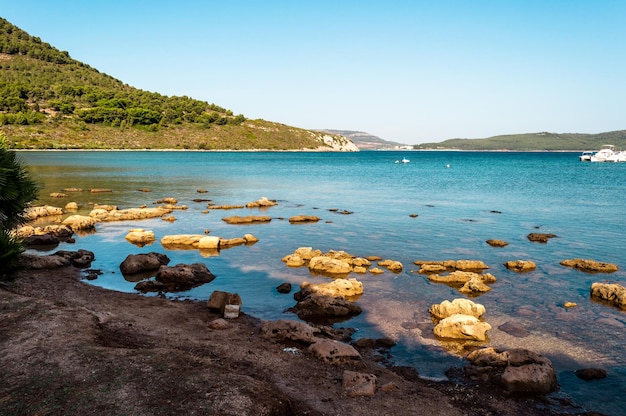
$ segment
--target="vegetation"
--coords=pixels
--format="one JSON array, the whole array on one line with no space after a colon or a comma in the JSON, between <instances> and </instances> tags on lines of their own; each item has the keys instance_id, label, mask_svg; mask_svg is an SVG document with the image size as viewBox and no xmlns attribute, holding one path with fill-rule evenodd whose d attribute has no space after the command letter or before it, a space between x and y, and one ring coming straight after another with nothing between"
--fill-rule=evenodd
<instances>
[{"instance_id":1,"label":"vegetation","mask_svg":"<svg viewBox=\"0 0 626 416\"><path fill-rule=\"evenodd\" d=\"M595 134L562 134L545 132L498 136L482 139L452 139L437 143L425 143L415 146L416 149L448 149L471 150L499 150L526 151L543 150L547 151L566 150L599 150L603 144L613 144L619 149L626 149L626 130L617 131Z\"/></svg>"},{"instance_id":2,"label":"vegetation","mask_svg":"<svg viewBox=\"0 0 626 416\"><path fill-rule=\"evenodd\" d=\"M100 149L120 148L141 149L175 148L196 149L262 149L281 150L319 147L321 134L261 120L249 120L217 105L186 97L166 96L133 88L70 57L69 53L57 49L0 18L0 126L11 139L9 146L20 149L72 149L77 148Z\"/></svg>"},{"instance_id":3,"label":"vegetation","mask_svg":"<svg viewBox=\"0 0 626 416\"><path fill-rule=\"evenodd\" d=\"M8 149L4 133L0 132L0 265L0 280L9 280L13 278L15 273L19 268L19 256L23 250L22 241L11 234L11 230L24 222L23 214L28 205L37 198L37 187L25 168L16 158L15 152Z\"/></svg>"}]
</instances>

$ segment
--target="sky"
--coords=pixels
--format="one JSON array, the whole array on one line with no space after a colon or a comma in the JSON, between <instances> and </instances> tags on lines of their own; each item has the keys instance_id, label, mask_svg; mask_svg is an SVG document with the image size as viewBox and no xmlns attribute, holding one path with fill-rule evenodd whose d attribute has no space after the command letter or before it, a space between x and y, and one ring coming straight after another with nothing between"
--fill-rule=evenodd
<instances>
[{"instance_id":1,"label":"sky","mask_svg":"<svg viewBox=\"0 0 626 416\"><path fill-rule=\"evenodd\" d=\"M497 135L548 131L558 133L597 133L625 129L626 65L626 0L388 0L233 1L194 0L60 0L0 0L0 17L96 69L137 88L170 96L187 96L221 106L252 119L262 119L308 129L360 130L390 141L408 144L438 142L452 138L483 138Z\"/></svg>"}]
</instances>

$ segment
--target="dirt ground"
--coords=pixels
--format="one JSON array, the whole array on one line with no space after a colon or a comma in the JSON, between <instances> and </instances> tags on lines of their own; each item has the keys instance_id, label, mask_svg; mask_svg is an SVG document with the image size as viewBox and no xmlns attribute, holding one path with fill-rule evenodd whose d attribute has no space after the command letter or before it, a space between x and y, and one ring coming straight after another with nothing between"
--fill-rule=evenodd
<instances>
[{"instance_id":1,"label":"dirt ground","mask_svg":"<svg viewBox=\"0 0 626 416\"><path fill-rule=\"evenodd\" d=\"M297 354L284 351L285 345L263 339L259 335L261 321L245 314L229 322L228 329L212 330L207 324L219 316L207 309L205 302L177 301L105 290L82 282L81 270L73 268L38 271L24 271L14 283L0 284L0 415L385 415L546 415L584 413L573 411L569 404L545 400L509 397L497 390L454 382L439 383L421 379L410 369L381 366L373 350L361 351L363 359L355 364L331 365L305 353L304 345ZM390 383L398 388L376 390L374 397L350 397L342 387L342 374L345 369L376 375L378 387Z\"/></svg>"}]
</instances>

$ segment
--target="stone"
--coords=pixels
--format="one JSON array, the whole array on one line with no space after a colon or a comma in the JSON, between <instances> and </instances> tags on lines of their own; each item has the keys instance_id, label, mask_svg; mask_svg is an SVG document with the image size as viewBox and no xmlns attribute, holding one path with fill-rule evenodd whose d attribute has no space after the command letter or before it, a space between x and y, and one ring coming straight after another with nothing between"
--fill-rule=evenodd
<instances>
[{"instance_id":1,"label":"stone","mask_svg":"<svg viewBox=\"0 0 626 416\"><path fill-rule=\"evenodd\" d=\"M609 302L622 309L626 311L626 287L616 284L595 282L591 284L591 289L590 293L591 297L598 298L605 301Z\"/></svg>"},{"instance_id":2,"label":"stone","mask_svg":"<svg viewBox=\"0 0 626 416\"><path fill-rule=\"evenodd\" d=\"M67 197L67 194L63 193L55 192L48 195L52 198L63 198Z\"/></svg>"},{"instance_id":3,"label":"stone","mask_svg":"<svg viewBox=\"0 0 626 416\"><path fill-rule=\"evenodd\" d=\"M230 328L231 326L229 322L222 318L219 318L212 320L208 325L210 329L217 330L222 330Z\"/></svg>"},{"instance_id":4,"label":"stone","mask_svg":"<svg viewBox=\"0 0 626 416\"><path fill-rule=\"evenodd\" d=\"M339 341L326 339L320 339L309 346L307 351L316 357L330 364L342 364L360 360L361 356L355 348L348 344L343 343Z\"/></svg>"},{"instance_id":5,"label":"stone","mask_svg":"<svg viewBox=\"0 0 626 416\"><path fill-rule=\"evenodd\" d=\"M261 197L259 200L250 202L246 204L247 209L248 208L260 208L269 207L277 205L277 202L273 200L270 200L266 197Z\"/></svg>"},{"instance_id":6,"label":"stone","mask_svg":"<svg viewBox=\"0 0 626 416\"><path fill-rule=\"evenodd\" d=\"M468 299L462 298L458 298L451 301L445 300L439 304L432 305L429 309L430 314L437 319L443 319L451 316L455 314L471 315L472 316L478 318L483 315L486 311L485 307L481 304L478 304Z\"/></svg>"},{"instance_id":7,"label":"stone","mask_svg":"<svg viewBox=\"0 0 626 416\"><path fill-rule=\"evenodd\" d=\"M261 327L260 333L263 338L270 339L282 342L285 341L293 341L311 344L317 341L317 337L321 332L319 329L301 321L291 320L278 320L274 321L264 321Z\"/></svg>"},{"instance_id":8,"label":"stone","mask_svg":"<svg viewBox=\"0 0 626 416\"><path fill-rule=\"evenodd\" d=\"M94 218L89 216L77 215L72 215L63 220L62 224L68 226L71 230L75 232L83 230L93 229L98 220Z\"/></svg>"},{"instance_id":9,"label":"stone","mask_svg":"<svg viewBox=\"0 0 626 416\"><path fill-rule=\"evenodd\" d=\"M210 236L206 236L202 234L180 234L176 235L167 235L162 237L160 241L165 248L170 247L189 246L193 248L198 248L199 243L202 239L205 242L202 244L208 244L209 241L213 241L213 239L217 237Z\"/></svg>"},{"instance_id":10,"label":"stone","mask_svg":"<svg viewBox=\"0 0 626 416\"><path fill-rule=\"evenodd\" d=\"M156 201L157 204L169 204L173 205L177 204L178 200L176 198L172 197L166 197Z\"/></svg>"},{"instance_id":11,"label":"stone","mask_svg":"<svg viewBox=\"0 0 626 416\"><path fill-rule=\"evenodd\" d=\"M215 279L215 275L210 272L204 263L195 263L190 265L184 264L180 264L173 266L162 266L155 276L155 280L163 284L167 292L185 291L197 286L208 283Z\"/></svg>"},{"instance_id":12,"label":"stone","mask_svg":"<svg viewBox=\"0 0 626 416\"><path fill-rule=\"evenodd\" d=\"M241 238L233 238L229 239L220 239L219 242L219 246L222 247L226 248L227 247L231 247L245 244L246 243L245 239Z\"/></svg>"},{"instance_id":13,"label":"stone","mask_svg":"<svg viewBox=\"0 0 626 416\"><path fill-rule=\"evenodd\" d=\"M481 271L489 268L483 261L477 260L457 260L454 266L456 270L465 271Z\"/></svg>"},{"instance_id":14,"label":"stone","mask_svg":"<svg viewBox=\"0 0 626 416\"><path fill-rule=\"evenodd\" d=\"M146 245L151 244L156 240L154 232L150 230L146 230L139 228L135 229L131 229L125 237L125 239L131 243L136 245L142 247Z\"/></svg>"},{"instance_id":15,"label":"stone","mask_svg":"<svg viewBox=\"0 0 626 416\"><path fill-rule=\"evenodd\" d=\"M135 220L146 219L163 217L168 214L171 214L172 210L162 207L146 208L148 207L138 208L132 208L120 210L114 207L116 209L105 209L110 207L103 208L102 206L97 206L90 212L89 216L96 219L96 220L105 222Z\"/></svg>"},{"instance_id":16,"label":"stone","mask_svg":"<svg viewBox=\"0 0 626 416\"><path fill-rule=\"evenodd\" d=\"M246 244L250 244L255 243L259 241L259 239L253 235L248 233L243 236L243 240L244 239Z\"/></svg>"},{"instance_id":17,"label":"stone","mask_svg":"<svg viewBox=\"0 0 626 416\"><path fill-rule=\"evenodd\" d=\"M79 208L77 203L75 202L68 202L65 206L65 210L68 211L77 211L78 209Z\"/></svg>"},{"instance_id":18,"label":"stone","mask_svg":"<svg viewBox=\"0 0 626 416\"><path fill-rule=\"evenodd\" d=\"M433 282L451 284L463 284L469 281L473 278L477 278L484 283L494 283L498 280L493 275L489 273L479 274L474 272L464 271L454 271L446 275L442 275L434 274L428 275L428 279Z\"/></svg>"},{"instance_id":19,"label":"stone","mask_svg":"<svg viewBox=\"0 0 626 416\"><path fill-rule=\"evenodd\" d=\"M555 371L549 359L526 349L513 349L506 351L501 351L491 347L474 350L465 357L471 364L464 369L466 374L471 378L498 384L511 393L518 393L536 395L545 395L559 389Z\"/></svg>"},{"instance_id":20,"label":"stone","mask_svg":"<svg viewBox=\"0 0 626 416\"><path fill-rule=\"evenodd\" d=\"M320 218L316 216L306 215L296 215L298 216L293 216L289 218L289 222L292 223L302 223L313 222L317 222L321 219Z\"/></svg>"},{"instance_id":21,"label":"stone","mask_svg":"<svg viewBox=\"0 0 626 416\"><path fill-rule=\"evenodd\" d=\"M485 322L483 322L473 316L461 314L454 314L443 319L437 324L433 330L434 334L441 338L446 338L466 340L485 341L487 340L486 332L491 329L491 325Z\"/></svg>"},{"instance_id":22,"label":"stone","mask_svg":"<svg viewBox=\"0 0 626 416\"><path fill-rule=\"evenodd\" d=\"M509 245L509 243L505 241L496 239L489 239L491 240L487 240L486 243L493 247L504 247L508 245Z\"/></svg>"},{"instance_id":23,"label":"stone","mask_svg":"<svg viewBox=\"0 0 626 416\"><path fill-rule=\"evenodd\" d=\"M201 236L194 245L199 249L216 249L219 247L220 243L220 238L216 236Z\"/></svg>"},{"instance_id":24,"label":"stone","mask_svg":"<svg viewBox=\"0 0 626 416\"><path fill-rule=\"evenodd\" d=\"M322 294L320 295L335 297L352 297L360 295L363 293L363 287L362 283L355 279L342 279L340 278L328 283L314 284L303 282L300 287L301 287L301 292L305 293L304 297L311 293Z\"/></svg>"},{"instance_id":25,"label":"stone","mask_svg":"<svg viewBox=\"0 0 626 416\"><path fill-rule=\"evenodd\" d=\"M564 260L560 262L560 264L567 267L571 267L583 271L593 273L612 273L618 271L618 267L616 264L601 262L595 260L587 259L573 258L575 259Z\"/></svg>"},{"instance_id":26,"label":"stone","mask_svg":"<svg viewBox=\"0 0 626 416\"><path fill-rule=\"evenodd\" d=\"M296 254L291 254L287 256L286 256L282 259L283 263L284 261L288 267L300 267L306 264L305 260L298 255Z\"/></svg>"},{"instance_id":27,"label":"stone","mask_svg":"<svg viewBox=\"0 0 626 416\"><path fill-rule=\"evenodd\" d=\"M280 293L285 294L291 293L292 287L291 283L285 282L281 284L275 289Z\"/></svg>"},{"instance_id":28,"label":"stone","mask_svg":"<svg viewBox=\"0 0 626 416\"><path fill-rule=\"evenodd\" d=\"M368 269L370 273L376 275L380 274L384 274L384 270L375 267L375 268Z\"/></svg>"},{"instance_id":29,"label":"stone","mask_svg":"<svg viewBox=\"0 0 626 416\"><path fill-rule=\"evenodd\" d=\"M331 258L324 256L318 256L310 259L308 267L312 271L322 273L332 274L336 275L345 274L349 274L351 271L351 265L341 260Z\"/></svg>"},{"instance_id":30,"label":"stone","mask_svg":"<svg viewBox=\"0 0 626 416\"><path fill-rule=\"evenodd\" d=\"M503 264L507 269L512 270L518 272L527 272L532 271L536 269L536 265L534 262L526 260L518 260L514 261L508 261Z\"/></svg>"},{"instance_id":31,"label":"stone","mask_svg":"<svg viewBox=\"0 0 626 416\"><path fill-rule=\"evenodd\" d=\"M403 267L402 263L401 262L387 259L388 260L383 260L378 262L378 266L386 268L392 272L396 273L400 273L402 271Z\"/></svg>"},{"instance_id":32,"label":"stone","mask_svg":"<svg viewBox=\"0 0 626 416\"><path fill-rule=\"evenodd\" d=\"M603 369L595 368L586 368L584 369L580 369L575 371L575 375L579 378L583 380L588 381L594 380L603 379L607 377L607 371Z\"/></svg>"},{"instance_id":33,"label":"stone","mask_svg":"<svg viewBox=\"0 0 626 416\"><path fill-rule=\"evenodd\" d=\"M212 292L207 302L207 307L212 310L217 311L223 314L225 313L226 307L228 305L237 305L241 307L242 303L241 299L240 294L221 291L217 291Z\"/></svg>"},{"instance_id":34,"label":"stone","mask_svg":"<svg viewBox=\"0 0 626 416\"><path fill-rule=\"evenodd\" d=\"M63 211L61 208L47 205L43 206L39 206L31 207L27 208L24 212L24 217L26 221L31 221L37 218L44 217L52 216L63 215Z\"/></svg>"},{"instance_id":35,"label":"stone","mask_svg":"<svg viewBox=\"0 0 626 416\"><path fill-rule=\"evenodd\" d=\"M131 254L130 253L120 265L120 270L123 275L130 275L158 270L161 266L166 265L171 261L165 254L154 252L149 253Z\"/></svg>"},{"instance_id":36,"label":"stone","mask_svg":"<svg viewBox=\"0 0 626 416\"><path fill-rule=\"evenodd\" d=\"M487 286L480 278L476 277L472 277L469 281L464 284L459 290L459 292L471 295L472 294L478 294L487 292L491 290L491 287Z\"/></svg>"},{"instance_id":37,"label":"stone","mask_svg":"<svg viewBox=\"0 0 626 416\"><path fill-rule=\"evenodd\" d=\"M271 222L271 216L262 216L247 216L243 217L239 216L225 217L221 219L228 224L247 224L254 223Z\"/></svg>"},{"instance_id":38,"label":"stone","mask_svg":"<svg viewBox=\"0 0 626 416\"><path fill-rule=\"evenodd\" d=\"M375 395L377 378L374 374L368 374L345 370L342 377L342 387L349 397L371 397Z\"/></svg>"},{"instance_id":39,"label":"stone","mask_svg":"<svg viewBox=\"0 0 626 416\"><path fill-rule=\"evenodd\" d=\"M26 246L54 246L58 245L60 241L58 237L52 234L34 234L25 238L23 241Z\"/></svg>"},{"instance_id":40,"label":"stone","mask_svg":"<svg viewBox=\"0 0 626 416\"><path fill-rule=\"evenodd\" d=\"M290 311L296 312L299 318L306 321L326 322L341 321L360 314L362 310L360 306L341 297L332 297L313 293L300 300Z\"/></svg>"},{"instance_id":41,"label":"stone","mask_svg":"<svg viewBox=\"0 0 626 416\"><path fill-rule=\"evenodd\" d=\"M535 242L543 243L547 243L550 238L553 238L558 237L554 234L546 233L529 233L527 237L530 241Z\"/></svg>"},{"instance_id":42,"label":"stone","mask_svg":"<svg viewBox=\"0 0 626 416\"><path fill-rule=\"evenodd\" d=\"M241 305L237 304L227 304L226 306L225 304L223 316L226 319L234 319L238 317L239 317Z\"/></svg>"}]
</instances>

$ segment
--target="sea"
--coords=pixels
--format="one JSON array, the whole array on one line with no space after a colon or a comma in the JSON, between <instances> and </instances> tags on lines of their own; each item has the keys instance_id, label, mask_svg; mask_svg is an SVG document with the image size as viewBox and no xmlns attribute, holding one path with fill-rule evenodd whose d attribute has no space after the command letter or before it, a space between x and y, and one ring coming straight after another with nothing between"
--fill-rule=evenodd
<instances>
[{"instance_id":1,"label":"sea","mask_svg":"<svg viewBox=\"0 0 626 416\"><path fill-rule=\"evenodd\" d=\"M172 264L204 262L217 279L187 292L170 294L171 298L206 300L215 289L241 294L244 312L263 319L299 319L287 309L295 305L293 294L302 282L325 283L330 278L311 274L307 268L288 268L282 259L300 247L347 252L360 257L377 256L403 263L401 273L351 275L363 283L364 293L357 301L364 311L360 315L334 326L356 328L355 337L392 337L398 344L389 351L394 364L414 366L422 377L444 380L447 368L465 365L457 344L436 340L428 308L443 301L466 297L453 287L431 282L417 271L416 260L482 260L497 279L490 291L471 299L487 308L483 319L492 326L486 345L502 348L528 348L551 359L557 372L561 395L588 409L610 415L624 415L623 399L626 395L626 311L589 297L592 282L616 282L626 287L626 163L584 163L572 152L367 151L353 153L299 152L72 151L18 151L18 155L41 187L38 203L62 207L70 201L79 203L79 214L88 215L94 204L111 204L121 209L156 205L161 198L172 197L187 208L173 211L174 223L159 219L98 223L95 232L78 234L75 243L63 243L55 249L88 249L96 254L92 267L103 272L97 279L85 283L123 292L135 292L135 282L124 279L118 266L130 254L157 252L167 254ZM205 234L232 239L250 233L260 239L256 244L236 246L215 252L165 249L158 241L167 234ZM559 265L560 261L574 257L618 264L619 272L592 274ZM134 227L154 231L157 241L141 248L125 241L125 235ZM271 222L245 225L228 225L221 218L236 215L270 215ZM207 210L208 205L242 205L264 197L277 201L276 207ZM607 379L583 382L573 372L590 367L606 369ZM503 263L510 260L531 260L537 264L536 271L521 273L507 270ZM313 215L321 218L317 223L292 224L287 220L293 215ZM546 243L530 242L527 234L539 232L557 235ZM295 287L291 294L279 294L275 288L286 281ZM81 188L83 192L63 192L68 196L54 199L50 194L69 188ZM493 238L510 243L498 249L485 242ZM108 188L112 192L90 193L93 188ZM575 302L576 307L564 308L564 302ZM397 163L406 157L410 163Z\"/></svg>"}]
</instances>

